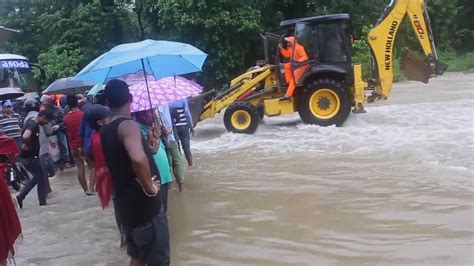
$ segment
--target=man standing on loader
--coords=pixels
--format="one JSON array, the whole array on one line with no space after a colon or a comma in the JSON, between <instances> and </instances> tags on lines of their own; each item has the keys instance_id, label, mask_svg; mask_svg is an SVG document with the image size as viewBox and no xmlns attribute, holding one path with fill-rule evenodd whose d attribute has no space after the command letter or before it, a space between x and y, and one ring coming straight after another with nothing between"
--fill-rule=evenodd
<instances>
[{"instance_id":1,"label":"man standing on loader","mask_svg":"<svg viewBox=\"0 0 474 266\"><path fill-rule=\"evenodd\" d=\"M296 42L295 37L291 36L284 38L286 48L280 43L279 48L281 55L285 58L289 59L290 61L284 64L285 80L288 85L288 88L285 95L282 99L288 99L292 97L296 86L296 82L299 82L308 66L308 65L298 68L294 71L292 71L291 60L298 62L304 62L308 60L308 56L306 52L304 47Z\"/></svg>"}]
</instances>

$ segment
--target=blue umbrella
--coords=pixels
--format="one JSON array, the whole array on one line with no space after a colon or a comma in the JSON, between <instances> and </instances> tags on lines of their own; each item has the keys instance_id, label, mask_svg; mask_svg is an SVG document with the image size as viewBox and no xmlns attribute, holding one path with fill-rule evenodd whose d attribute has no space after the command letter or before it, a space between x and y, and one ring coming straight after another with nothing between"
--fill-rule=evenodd
<instances>
[{"instance_id":1,"label":"blue umbrella","mask_svg":"<svg viewBox=\"0 0 474 266\"><path fill-rule=\"evenodd\" d=\"M191 45L177 42L165 41L145 40L140 42L123 44L115 47L100 56L91 62L74 77L75 80L81 80L94 81L100 83L104 83L107 79L121 76L127 74L143 71L154 76L156 80L166 77L175 75L179 75L201 71L203 64L207 57L207 54Z\"/></svg>"}]
</instances>

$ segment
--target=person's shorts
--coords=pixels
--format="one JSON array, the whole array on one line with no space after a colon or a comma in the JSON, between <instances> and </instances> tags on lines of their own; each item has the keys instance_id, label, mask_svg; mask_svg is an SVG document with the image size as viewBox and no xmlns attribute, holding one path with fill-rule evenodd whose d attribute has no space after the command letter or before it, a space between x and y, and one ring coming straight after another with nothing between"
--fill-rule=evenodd
<instances>
[{"instance_id":1,"label":"person's shorts","mask_svg":"<svg viewBox=\"0 0 474 266\"><path fill-rule=\"evenodd\" d=\"M123 228L127 244L127 254L133 258L140 258L148 265L170 265L170 259L169 234L167 216L163 214L158 214L150 222L138 227L132 228L124 225Z\"/></svg>"}]
</instances>

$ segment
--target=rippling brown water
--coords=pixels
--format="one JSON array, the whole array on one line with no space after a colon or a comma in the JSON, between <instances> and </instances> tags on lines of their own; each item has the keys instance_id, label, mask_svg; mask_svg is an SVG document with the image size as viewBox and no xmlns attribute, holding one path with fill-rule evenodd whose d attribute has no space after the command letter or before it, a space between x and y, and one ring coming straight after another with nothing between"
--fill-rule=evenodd
<instances>
[{"instance_id":1,"label":"rippling brown water","mask_svg":"<svg viewBox=\"0 0 474 266\"><path fill-rule=\"evenodd\" d=\"M474 75L448 74L428 86L411 83L397 84L389 101L383 105L369 107L366 115L351 116L343 128L323 128L301 124L297 117L267 119L254 136L227 134L219 117L198 125L193 143L196 165L188 174L188 192L182 193L172 192L170 196L170 217L172 240L172 260L174 265L391 265L395 264L430 265L473 265L474 209L473 205L474 113ZM24 231L24 239L17 256L17 265L69 265L84 264L126 265L128 261L124 251L118 248L118 239L111 210L101 211L97 198L83 196L75 179L73 170L68 170L65 176L52 180L55 191L47 207L39 208L33 192L25 202L25 208L20 214Z\"/></svg>"}]
</instances>

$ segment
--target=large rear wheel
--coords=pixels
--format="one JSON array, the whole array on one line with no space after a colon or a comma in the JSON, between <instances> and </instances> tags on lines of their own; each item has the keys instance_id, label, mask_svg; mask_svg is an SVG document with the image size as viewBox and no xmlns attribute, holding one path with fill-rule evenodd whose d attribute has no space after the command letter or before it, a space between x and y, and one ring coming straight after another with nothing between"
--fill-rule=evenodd
<instances>
[{"instance_id":1,"label":"large rear wheel","mask_svg":"<svg viewBox=\"0 0 474 266\"><path fill-rule=\"evenodd\" d=\"M318 80L309 84L305 89L299 101L298 107L298 111L301 118L306 124L314 124L322 126L336 125L339 126L347 119L351 109L351 103L349 95L342 84L333 80Z\"/></svg>"},{"instance_id":2,"label":"large rear wheel","mask_svg":"<svg viewBox=\"0 0 474 266\"><path fill-rule=\"evenodd\" d=\"M240 133L251 134L255 132L257 128L260 121L259 114L257 108L247 102L239 101L231 104L226 110L224 116L224 123L227 130L236 133Z\"/></svg>"}]
</instances>

